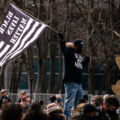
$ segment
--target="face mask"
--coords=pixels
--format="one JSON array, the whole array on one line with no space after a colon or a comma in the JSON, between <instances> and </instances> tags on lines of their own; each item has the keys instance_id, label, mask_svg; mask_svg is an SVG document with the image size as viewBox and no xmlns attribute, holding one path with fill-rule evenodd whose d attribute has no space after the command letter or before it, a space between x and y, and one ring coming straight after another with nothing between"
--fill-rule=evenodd
<instances>
[{"instance_id":1,"label":"face mask","mask_svg":"<svg viewBox=\"0 0 120 120\"><path fill-rule=\"evenodd\" d=\"M60 98L58 98L57 101L59 103L63 100Z\"/></svg>"}]
</instances>

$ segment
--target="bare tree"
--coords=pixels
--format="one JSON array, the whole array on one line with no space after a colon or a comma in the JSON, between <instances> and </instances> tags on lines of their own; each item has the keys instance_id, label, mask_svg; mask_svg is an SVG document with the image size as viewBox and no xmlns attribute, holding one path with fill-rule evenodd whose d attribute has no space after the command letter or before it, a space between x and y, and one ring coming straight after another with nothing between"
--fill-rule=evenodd
<instances>
[{"instance_id":1,"label":"bare tree","mask_svg":"<svg viewBox=\"0 0 120 120\"><path fill-rule=\"evenodd\" d=\"M39 65L38 63L39 67L38 74L38 78L36 86L36 92L43 92L43 93L47 92L47 88L46 77L47 61L48 47L48 39L47 35L49 35L47 31L43 36L42 38L37 41L38 57ZM42 1L39 1L39 6L37 7L39 7L38 11L38 15L39 19L44 21L47 17L46 18L47 14L45 16L45 11L44 0L40 0Z\"/></svg>"},{"instance_id":2,"label":"bare tree","mask_svg":"<svg viewBox=\"0 0 120 120\"><path fill-rule=\"evenodd\" d=\"M50 93L53 93L54 92L55 84L55 70L56 56L57 41L56 38L57 40L57 34L51 31L50 44L50 86L49 87ZM50 26L54 28L57 28L57 24L56 13L56 0L50 0L50 6L51 4L50 13Z\"/></svg>"},{"instance_id":3,"label":"bare tree","mask_svg":"<svg viewBox=\"0 0 120 120\"><path fill-rule=\"evenodd\" d=\"M105 0L107 1L93 0L63 0L59 1L55 0L37 0L25 1L13 0L17 6L28 12L29 14L33 15L47 24L51 26L51 27L60 31L64 34L66 41L72 41L78 37L84 40L85 44L84 54L90 55L89 78L88 83L88 87L89 93L95 94L96 77L95 73L96 71L95 66L98 65L104 72L104 76L99 87L100 94L105 87L107 92L111 91L111 86L114 82L113 77L113 66L114 58L115 54L119 54L120 46L120 34L119 29L120 23L119 25L120 13L119 14L120 6L120 1L116 2L118 0ZM26 59L21 62L21 57L17 58L17 63L12 66L12 70L11 92L17 92L18 86L19 86L20 78L22 71L22 67L25 66L28 74L29 86L30 86L30 80L32 80L33 91L30 87L32 91L41 92L47 92L48 88L51 93L58 92L62 89L62 63L63 65L62 58L62 54L60 53L58 37L57 34L49 29L32 47L28 49L26 53L24 54ZM1 12L0 21L1 21L5 15L8 6L9 0L1 1L2 5L0 3L0 14ZM35 74L34 72L34 60L38 60L38 78L36 82L34 79ZM0 80L0 88L4 88L4 77L3 75L5 67L4 65L1 69ZM50 76L49 86L47 89L47 82L46 78L47 70L47 65L49 59L50 65ZM59 73L57 78L55 73L56 63L56 54L60 55L59 56ZM35 58L33 52L33 48L36 48L36 52L37 56ZM15 63L16 59L13 59L13 63ZM55 84L57 81L57 85Z\"/></svg>"}]
</instances>

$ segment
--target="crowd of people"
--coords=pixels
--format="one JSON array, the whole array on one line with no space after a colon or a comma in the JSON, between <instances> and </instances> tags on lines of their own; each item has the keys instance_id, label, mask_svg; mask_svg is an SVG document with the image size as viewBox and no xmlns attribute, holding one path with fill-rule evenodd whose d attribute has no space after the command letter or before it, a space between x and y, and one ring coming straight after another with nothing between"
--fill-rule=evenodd
<instances>
[{"instance_id":1,"label":"crowd of people","mask_svg":"<svg viewBox=\"0 0 120 120\"><path fill-rule=\"evenodd\" d=\"M35 101L33 102L28 94L24 91L20 91L19 96L19 100L15 101L11 100L8 96L7 90L6 89L2 89L0 92L1 97L0 100L0 120L9 120L7 119L16 120L66 120L66 116L64 113L64 102L62 99L60 95L56 95L50 96L49 103L45 104L44 105L44 101ZM90 99L87 94L85 95L83 95L83 97L79 99L79 101L75 109L72 109L72 111L70 115L69 120L118 120L119 118L119 99L115 96L117 95L110 95L108 94L103 96L99 95L93 95Z\"/></svg>"}]
</instances>

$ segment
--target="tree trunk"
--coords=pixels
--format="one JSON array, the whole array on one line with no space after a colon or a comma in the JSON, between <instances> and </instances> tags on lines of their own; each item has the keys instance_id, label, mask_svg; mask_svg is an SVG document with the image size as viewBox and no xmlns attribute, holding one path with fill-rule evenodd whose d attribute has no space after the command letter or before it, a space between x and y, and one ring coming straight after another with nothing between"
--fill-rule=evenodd
<instances>
[{"instance_id":1,"label":"tree trunk","mask_svg":"<svg viewBox=\"0 0 120 120\"><path fill-rule=\"evenodd\" d=\"M56 45L55 44L51 44L50 51L51 49L50 56L50 93L54 93L55 83L56 82L55 79L55 70L56 56ZM55 37L55 39L56 39L56 38Z\"/></svg>"},{"instance_id":2,"label":"tree trunk","mask_svg":"<svg viewBox=\"0 0 120 120\"><path fill-rule=\"evenodd\" d=\"M95 92L95 69L94 71L95 67L94 50L94 47L93 42L91 36L89 39L90 54L90 61L89 70L88 85L88 93L90 94L94 94ZM89 12L90 10L89 15L89 21L90 25L88 29L88 34L90 35L88 35L89 37L92 32L92 28L93 29L91 24L92 18L91 8L92 10L94 6L94 0L90 0L88 3L89 7Z\"/></svg>"},{"instance_id":3,"label":"tree trunk","mask_svg":"<svg viewBox=\"0 0 120 120\"><path fill-rule=\"evenodd\" d=\"M41 82L42 84L42 76L43 72L42 74L43 69L42 71L43 67L43 60L42 53L43 55L42 50L42 46L40 45L44 45L42 43L42 39L38 40L40 41L37 41L38 55L38 77L36 87L36 92L39 92L37 93L41 92L42 86Z\"/></svg>"},{"instance_id":4,"label":"tree trunk","mask_svg":"<svg viewBox=\"0 0 120 120\"><path fill-rule=\"evenodd\" d=\"M38 53L39 64L37 65L39 65L38 70L38 78L36 86L36 92L43 92L43 93L47 92L47 87L46 78L46 74L47 60L48 45L48 43L47 39L42 39L44 38L40 39L37 43ZM45 38L45 35L44 36Z\"/></svg>"},{"instance_id":5,"label":"tree trunk","mask_svg":"<svg viewBox=\"0 0 120 120\"><path fill-rule=\"evenodd\" d=\"M12 75L10 88L10 92L13 93L14 91L15 86L17 78L18 66L18 59L13 62Z\"/></svg>"},{"instance_id":6,"label":"tree trunk","mask_svg":"<svg viewBox=\"0 0 120 120\"><path fill-rule=\"evenodd\" d=\"M4 87L4 75L5 65L3 65L0 70L0 89L3 89Z\"/></svg>"},{"instance_id":7,"label":"tree trunk","mask_svg":"<svg viewBox=\"0 0 120 120\"><path fill-rule=\"evenodd\" d=\"M90 56L91 60L90 58L89 72L88 85L88 93L91 94L95 94L95 69L94 71L95 67L95 62L96 61L92 60L92 56Z\"/></svg>"},{"instance_id":8,"label":"tree trunk","mask_svg":"<svg viewBox=\"0 0 120 120\"><path fill-rule=\"evenodd\" d=\"M59 50L59 72L57 84L55 88L55 92L53 93L61 93L62 91L62 77L63 73L62 75L63 68L62 65L63 67L63 62L61 50Z\"/></svg>"},{"instance_id":9,"label":"tree trunk","mask_svg":"<svg viewBox=\"0 0 120 120\"><path fill-rule=\"evenodd\" d=\"M57 41L56 42L57 38L57 34L52 31L51 32L50 48L50 89L49 87L50 93L53 93L54 92L55 84L55 69L56 59L56 55ZM52 24L50 26L54 28L57 28L57 19L55 18L56 14L56 5L54 4L56 4L55 0L50 0L51 10L50 8L51 12L50 10L51 18L50 24Z\"/></svg>"},{"instance_id":10,"label":"tree trunk","mask_svg":"<svg viewBox=\"0 0 120 120\"><path fill-rule=\"evenodd\" d=\"M33 54L32 47L31 47L27 49L27 66L28 80L29 91L30 93L34 92L35 86L35 82L34 77L35 79L34 74L34 61Z\"/></svg>"},{"instance_id":11,"label":"tree trunk","mask_svg":"<svg viewBox=\"0 0 120 120\"><path fill-rule=\"evenodd\" d=\"M107 93L112 94L112 90L111 87L113 83L113 78L112 73L113 75L112 70L113 62L112 61L108 61L107 72L108 72L107 81L107 85L106 89Z\"/></svg>"},{"instance_id":12,"label":"tree trunk","mask_svg":"<svg viewBox=\"0 0 120 120\"><path fill-rule=\"evenodd\" d=\"M36 92L40 92L44 93L47 92L47 82L46 77L47 73L46 75L47 62L48 46L48 39L47 37L49 36L48 31L46 32L45 33L42 38L37 41L38 55L38 62L39 60L38 64L39 62L38 66L39 64L38 71L38 78L36 88ZM45 10L45 6L43 6L44 4L44 0L40 0L38 11L38 15L39 19L45 21L43 20L47 17L44 15Z\"/></svg>"}]
</instances>

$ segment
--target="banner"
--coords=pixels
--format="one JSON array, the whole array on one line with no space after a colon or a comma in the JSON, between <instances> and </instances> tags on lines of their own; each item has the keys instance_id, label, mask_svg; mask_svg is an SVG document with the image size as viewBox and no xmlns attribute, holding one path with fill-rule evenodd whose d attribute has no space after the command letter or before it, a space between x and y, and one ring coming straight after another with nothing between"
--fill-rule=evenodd
<instances>
[{"instance_id":1,"label":"banner","mask_svg":"<svg viewBox=\"0 0 120 120\"><path fill-rule=\"evenodd\" d=\"M15 6L12 4L10 4L10 6L6 16L5 17L5 18L0 26L0 66L1 66L11 59L13 58L25 50L40 37L42 33L47 27L47 25L41 22L40 22L29 16L23 12Z\"/></svg>"}]
</instances>

